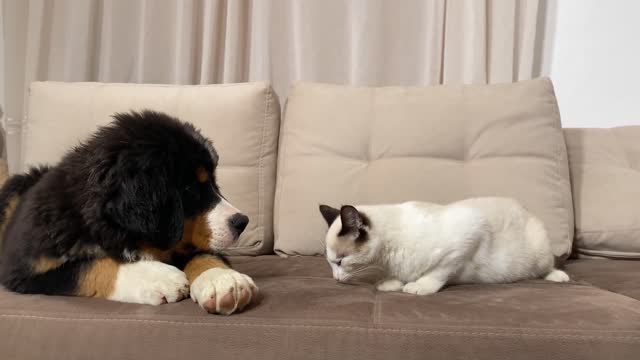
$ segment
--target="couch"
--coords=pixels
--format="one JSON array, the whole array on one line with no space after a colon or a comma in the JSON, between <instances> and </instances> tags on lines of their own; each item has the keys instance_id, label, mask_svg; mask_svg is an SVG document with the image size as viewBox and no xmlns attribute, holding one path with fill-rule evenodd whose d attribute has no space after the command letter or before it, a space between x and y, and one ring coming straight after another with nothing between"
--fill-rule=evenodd
<instances>
[{"instance_id":1,"label":"couch","mask_svg":"<svg viewBox=\"0 0 640 360\"><path fill-rule=\"evenodd\" d=\"M3 359L145 359L210 358L243 359L640 359L640 225L639 200L640 128L592 129L562 129L551 80L538 79L512 84L374 88L305 83L294 84L281 119L280 104L267 83L201 86L179 86L48 82L31 84L28 113L23 125L21 169L42 162L54 163L66 149L109 120L111 113L136 108L152 108L170 113L197 124L212 139L221 157L219 176L225 196L250 216L252 222L237 244L226 251L234 268L253 277L260 290L260 298L244 311L230 316L209 315L189 300L154 307L93 299L15 294L0 288L0 353ZM515 196L545 221L558 262L572 278L570 283L558 284L535 279L511 284L450 286L431 296L378 292L372 283L341 284L332 279L330 268L322 256L324 224L317 210L318 204L397 202L407 200L449 201L481 195Z\"/></svg>"}]
</instances>

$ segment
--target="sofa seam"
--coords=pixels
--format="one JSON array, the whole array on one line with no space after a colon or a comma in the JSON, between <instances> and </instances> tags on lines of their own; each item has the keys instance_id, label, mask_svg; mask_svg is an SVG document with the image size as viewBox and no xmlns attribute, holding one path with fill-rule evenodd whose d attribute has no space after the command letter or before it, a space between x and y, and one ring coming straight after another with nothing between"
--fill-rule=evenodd
<instances>
[{"instance_id":1,"label":"sofa seam","mask_svg":"<svg viewBox=\"0 0 640 360\"><path fill-rule=\"evenodd\" d=\"M566 144L561 124L561 117L553 86L550 80L546 80L547 84L550 88L551 91L547 93L554 113L557 120L554 124L554 128L557 130L559 139L556 146L556 173L558 186L560 193L560 203L567 209L566 214L566 219L564 223L565 240L568 240L569 244L568 248L561 257L566 259L570 255L573 242L573 236L571 234L569 223L572 218L575 227L575 216L573 206L573 199L567 199L567 191L563 191L562 186L561 163L562 147L563 143L566 151ZM569 172L569 194L571 194L571 175Z\"/></svg>"},{"instance_id":2,"label":"sofa seam","mask_svg":"<svg viewBox=\"0 0 640 360\"><path fill-rule=\"evenodd\" d=\"M583 254L589 256L594 256L612 259L619 260L637 260L640 256L640 252L632 252L634 251L626 252L619 251L599 250L595 250L589 249L582 247L576 247L575 249L578 253Z\"/></svg>"},{"instance_id":3,"label":"sofa seam","mask_svg":"<svg viewBox=\"0 0 640 360\"><path fill-rule=\"evenodd\" d=\"M285 256L289 256L292 252L291 249L284 249L276 250L277 246L276 243L280 236L280 234L276 235L279 229L282 193L282 173L286 166L286 152L287 146L285 139L287 125L286 120L290 100L294 92L294 88L293 85L290 89L288 97L285 101L285 105L280 118L280 123L278 131L278 150L276 156L276 165L275 188L273 211L273 233L274 237L273 242L273 252L278 254L279 252Z\"/></svg>"},{"instance_id":4,"label":"sofa seam","mask_svg":"<svg viewBox=\"0 0 640 360\"><path fill-rule=\"evenodd\" d=\"M482 331L433 330L419 329L382 328L378 327L348 326L321 325L301 324L267 324L245 323L207 323L171 320L129 319L99 318L77 318L67 317L61 318L48 316L0 314L0 317L7 318L18 318L55 321L98 322L157 324L167 324L183 326L245 327L268 328L289 328L343 330L390 333L409 333L443 335L482 336L490 336L514 338L523 337L551 338L556 339L591 340L600 340L605 339L615 341L622 341L629 340L640 343L640 334L636 336L587 335L569 334L538 334L522 332L518 334Z\"/></svg>"},{"instance_id":5,"label":"sofa seam","mask_svg":"<svg viewBox=\"0 0 640 360\"><path fill-rule=\"evenodd\" d=\"M267 127L268 123L269 109L271 94L270 87L267 86L265 90L266 91L265 98L265 106L264 110L262 135L259 159L258 191L259 191L258 202L258 207L260 211L258 218L258 225L261 230L261 238L262 240L259 247L264 248L266 240L264 224L264 214L266 209L264 207L264 163L266 136Z\"/></svg>"},{"instance_id":6,"label":"sofa seam","mask_svg":"<svg viewBox=\"0 0 640 360\"><path fill-rule=\"evenodd\" d=\"M372 312L373 318L373 322L374 326L379 324L380 316L380 305L378 293L377 291L374 296L374 300Z\"/></svg>"},{"instance_id":7,"label":"sofa seam","mask_svg":"<svg viewBox=\"0 0 640 360\"><path fill-rule=\"evenodd\" d=\"M441 325L435 325L443 331L459 331L459 329L472 329L480 332L493 331L508 331L512 332L524 330L534 332L559 332L574 331L586 333L609 333L618 332L623 333L640 334L640 330L618 330L586 329L569 328L565 329L550 328L518 327L485 326L471 325L458 326L454 325ZM118 321L159 322L173 322L185 324L199 324L206 325L210 323L204 322L180 320L148 319L110 318L95 318L87 317L92 314L80 314L85 317L74 317L65 316L69 313L53 313L46 315L20 314L3 313L0 317L12 317L41 318L55 320L64 320L68 319L73 320L89 321L93 320ZM263 324L247 322L245 321L257 320L262 318L250 317L246 317L241 325L272 326L280 326L297 325L309 327L340 327L353 328L372 329L368 326L348 325L336 325L336 321L342 323L355 322L347 320L333 320L319 319L315 322L322 322L325 324ZM401 323L395 322L389 322L387 325L377 324L377 328L384 330L385 326L391 329L395 329L404 330L400 327L394 327L392 325L401 326ZM295 322L301 320L297 318L279 318L281 322L288 321ZM225 323L214 323L210 325L233 325L237 322L227 322ZM410 325L404 329L411 330L426 330L424 329L418 329ZM370 324L370 322L362 321L355 321L362 324ZM587 281L583 281L584 286L590 286ZM74 315L78 316L75 312Z\"/></svg>"},{"instance_id":8,"label":"sofa seam","mask_svg":"<svg viewBox=\"0 0 640 360\"><path fill-rule=\"evenodd\" d=\"M623 229L623 228L607 230L577 230L576 233L579 234L605 234L610 233L631 232L636 232L640 231L640 228L637 228L633 227L635 228Z\"/></svg>"}]
</instances>

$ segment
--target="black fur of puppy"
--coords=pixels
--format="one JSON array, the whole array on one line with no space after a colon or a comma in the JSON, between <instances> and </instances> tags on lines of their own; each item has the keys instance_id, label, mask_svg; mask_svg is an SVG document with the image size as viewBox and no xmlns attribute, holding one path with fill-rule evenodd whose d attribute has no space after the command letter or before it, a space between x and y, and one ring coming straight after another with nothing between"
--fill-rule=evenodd
<instances>
[{"instance_id":1,"label":"black fur of puppy","mask_svg":"<svg viewBox=\"0 0 640 360\"><path fill-rule=\"evenodd\" d=\"M245 281L224 298L212 294L213 302L198 298L207 286L219 285L212 269L231 270L224 259L215 253L214 233L224 233L234 241L247 226L248 218L229 205L221 195L215 178L218 156L210 141L189 123L184 123L163 113L144 111L115 114L113 123L99 129L90 139L71 150L56 166L33 168L27 173L10 177L0 191L0 236L2 243L0 258L0 282L8 289L22 293L92 296L121 301L151 303L176 301L185 296L189 289L178 271L158 262L170 264L184 271L192 286L200 274L207 273L206 281L192 297L210 312L230 313L248 304L256 288L248 277L241 274ZM214 220L224 231L212 232L210 223ZM139 295L143 290L157 295ZM169 280L158 278L163 273ZM158 277L147 274L156 272Z\"/></svg>"}]
</instances>

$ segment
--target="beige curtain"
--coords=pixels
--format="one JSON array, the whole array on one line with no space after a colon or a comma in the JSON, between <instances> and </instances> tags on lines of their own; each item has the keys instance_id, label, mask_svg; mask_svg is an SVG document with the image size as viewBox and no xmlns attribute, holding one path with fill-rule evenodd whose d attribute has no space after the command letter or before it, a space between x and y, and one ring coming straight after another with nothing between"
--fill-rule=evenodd
<instances>
[{"instance_id":1,"label":"beige curtain","mask_svg":"<svg viewBox=\"0 0 640 360\"><path fill-rule=\"evenodd\" d=\"M17 156L20 122L24 115L25 95L29 82L36 80L126 82L192 84L241 82L259 80L270 81L281 98L286 97L289 84L295 80L302 80L369 85L416 85L446 83L508 82L538 76L536 63L540 50L543 1L533 0L246 0L1 0L2 35L0 42L0 101L11 121L7 123L9 157Z\"/></svg>"}]
</instances>

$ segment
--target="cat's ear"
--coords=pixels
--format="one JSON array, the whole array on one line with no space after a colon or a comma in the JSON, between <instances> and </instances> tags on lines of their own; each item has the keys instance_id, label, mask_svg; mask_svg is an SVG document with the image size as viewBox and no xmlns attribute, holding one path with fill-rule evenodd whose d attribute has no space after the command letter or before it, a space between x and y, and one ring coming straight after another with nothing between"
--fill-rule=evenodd
<instances>
[{"instance_id":1,"label":"cat's ear","mask_svg":"<svg viewBox=\"0 0 640 360\"><path fill-rule=\"evenodd\" d=\"M340 214L342 225L342 231L340 231L344 233L351 232L356 232L364 227L364 218L362 214L353 206L349 205L341 206Z\"/></svg>"},{"instance_id":2,"label":"cat's ear","mask_svg":"<svg viewBox=\"0 0 640 360\"><path fill-rule=\"evenodd\" d=\"M328 226L331 226L332 224L335 220L340 214L340 210L331 207L323 204L319 206L319 209Z\"/></svg>"}]
</instances>

